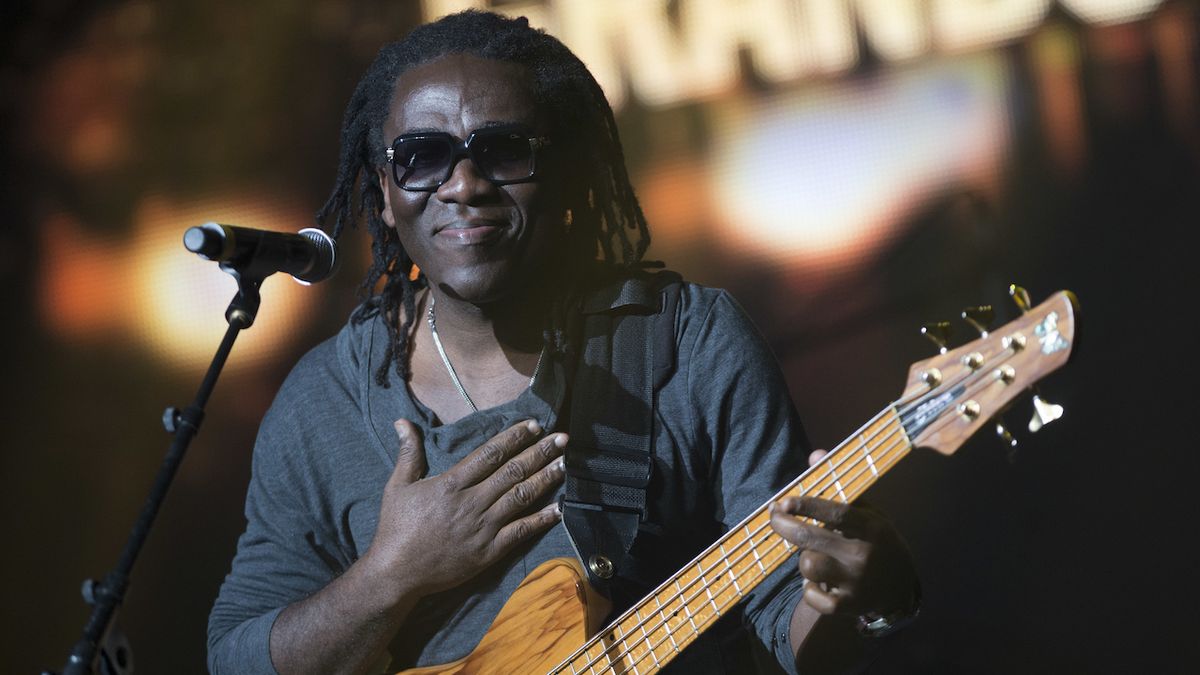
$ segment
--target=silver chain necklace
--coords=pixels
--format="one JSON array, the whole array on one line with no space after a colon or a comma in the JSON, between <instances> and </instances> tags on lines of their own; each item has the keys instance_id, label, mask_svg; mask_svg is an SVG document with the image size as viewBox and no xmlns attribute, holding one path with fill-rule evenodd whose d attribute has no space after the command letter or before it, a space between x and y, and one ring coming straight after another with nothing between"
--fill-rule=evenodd
<instances>
[{"instance_id":1,"label":"silver chain necklace","mask_svg":"<svg viewBox=\"0 0 1200 675\"><path fill-rule=\"evenodd\" d=\"M434 310L436 299L430 292L430 302L427 314L427 321L429 325L434 343L445 367L454 385L473 412L478 412L478 409L466 391L444 349L437 330ZM532 387L542 364L545 349L543 348L536 363L534 371L530 378L528 386Z\"/></svg>"}]
</instances>

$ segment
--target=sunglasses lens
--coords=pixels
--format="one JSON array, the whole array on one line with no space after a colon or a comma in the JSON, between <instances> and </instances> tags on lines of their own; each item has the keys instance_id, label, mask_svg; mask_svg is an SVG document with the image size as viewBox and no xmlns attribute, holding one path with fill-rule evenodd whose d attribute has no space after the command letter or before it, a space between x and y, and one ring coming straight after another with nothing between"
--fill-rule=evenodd
<instances>
[{"instance_id":1,"label":"sunglasses lens","mask_svg":"<svg viewBox=\"0 0 1200 675\"><path fill-rule=\"evenodd\" d=\"M470 147L472 159L483 173L492 181L516 181L530 178L534 171L534 155L528 137L522 134L507 132L488 133L478 132Z\"/></svg>"},{"instance_id":2,"label":"sunglasses lens","mask_svg":"<svg viewBox=\"0 0 1200 675\"><path fill-rule=\"evenodd\" d=\"M481 130L472 133L465 144L461 144L447 133L441 132L400 136L394 141L389 159L397 186L410 191L435 191L448 179L454 167L461 158L469 157L479 172L490 181L500 185L524 181L533 177L535 169L535 153L532 146L533 140L524 131L498 128Z\"/></svg>"},{"instance_id":3,"label":"sunglasses lens","mask_svg":"<svg viewBox=\"0 0 1200 675\"><path fill-rule=\"evenodd\" d=\"M452 158L452 147L446 139L438 138L410 138L398 140L395 145L395 157L393 161L397 182L401 187L409 189L423 189L436 187L444 180Z\"/></svg>"}]
</instances>

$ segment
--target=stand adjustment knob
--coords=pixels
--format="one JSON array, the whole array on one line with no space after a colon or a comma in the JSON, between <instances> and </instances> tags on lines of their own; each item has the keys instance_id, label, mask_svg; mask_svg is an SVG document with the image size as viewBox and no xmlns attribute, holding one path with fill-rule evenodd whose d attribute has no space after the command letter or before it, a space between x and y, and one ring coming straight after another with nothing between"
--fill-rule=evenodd
<instances>
[{"instance_id":1,"label":"stand adjustment knob","mask_svg":"<svg viewBox=\"0 0 1200 675\"><path fill-rule=\"evenodd\" d=\"M165 429L168 433L175 433L179 426L182 415L178 408L174 406L168 406L164 411L162 417L162 422Z\"/></svg>"}]
</instances>

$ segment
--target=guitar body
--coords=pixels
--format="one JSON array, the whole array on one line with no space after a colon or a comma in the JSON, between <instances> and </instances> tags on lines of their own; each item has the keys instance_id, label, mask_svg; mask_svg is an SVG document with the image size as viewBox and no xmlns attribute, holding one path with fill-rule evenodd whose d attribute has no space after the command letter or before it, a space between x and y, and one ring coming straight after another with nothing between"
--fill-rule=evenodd
<instances>
[{"instance_id":1,"label":"guitar body","mask_svg":"<svg viewBox=\"0 0 1200 675\"><path fill-rule=\"evenodd\" d=\"M556 558L541 564L525 578L505 604L476 648L466 657L451 663L402 671L404 675L466 674L477 675L511 675L515 673L546 673L558 666L597 632L610 608L608 601L588 586L580 563L576 559Z\"/></svg>"}]
</instances>

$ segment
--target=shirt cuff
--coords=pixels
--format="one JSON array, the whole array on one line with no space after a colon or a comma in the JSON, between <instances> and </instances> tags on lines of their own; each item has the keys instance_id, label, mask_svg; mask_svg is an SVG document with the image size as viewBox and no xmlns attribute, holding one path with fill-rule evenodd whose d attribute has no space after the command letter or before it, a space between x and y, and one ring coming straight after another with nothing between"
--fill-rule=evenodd
<instances>
[{"instance_id":1,"label":"shirt cuff","mask_svg":"<svg viewBox=\"0 0 1200 675\"><path fill-rule=\"evenodd\" d=\"M211 675L279 675L271 661L270 652L270 634L274 623L283 608L277 608L265 614L246 621L232 629L210 647L208 657L208 667Z\"/></svg>"}]
</instances>

